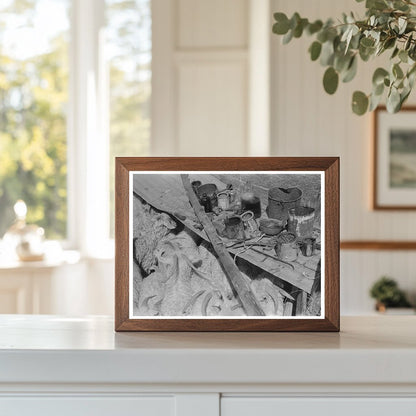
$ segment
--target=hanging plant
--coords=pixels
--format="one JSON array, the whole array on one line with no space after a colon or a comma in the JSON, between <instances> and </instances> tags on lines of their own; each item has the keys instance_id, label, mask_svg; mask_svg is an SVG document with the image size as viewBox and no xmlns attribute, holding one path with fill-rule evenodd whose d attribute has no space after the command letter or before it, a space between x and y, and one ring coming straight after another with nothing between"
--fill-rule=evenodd
<instances>
[{"instance_id":1,"label":"hanging plant","mask_svg":"<svg viewBox=\"0 0 416 416\"><path fill-rule=\"evenodd\" d=\"M339 23L330 18L325 22L318 20L312 22L296 13L289 19L284 13L274 13L273 33L283 36L283 44L287 44L294 38L299 38L305 34L313 36L314 40L309 47L309 53L312 61L318 61L326 68L323 78L323 87L328 94L334 94L338 87L340 80L345 83L353 80L357 72L357 65L359 60L366 62L375 57L384 54L390 54L390 65L386 67L380 67L375 70L372 79L372 89L369 94L359 91L354 92L352 98L352 109L355 114L362 115L369 111L373 111L385 95L387 110L391 113L398 112L414 87L416 71L416 2L409 0L366 0L366 11L364 19L359 19L352 13L343 15ZM356 0L359 4L365 0Z\"/></svg>"}]
</instances>

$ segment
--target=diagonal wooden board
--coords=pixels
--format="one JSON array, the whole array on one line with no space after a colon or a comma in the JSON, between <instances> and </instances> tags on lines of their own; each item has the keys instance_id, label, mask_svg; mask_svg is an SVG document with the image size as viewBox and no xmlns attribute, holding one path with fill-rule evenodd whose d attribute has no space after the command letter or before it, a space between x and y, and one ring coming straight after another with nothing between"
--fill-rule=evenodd
<instances>
[{"instance_id":1,"label":"diagonal wooden board","mask_svg":"<svg viewBox=\"0 0 416 416\"><path fill-rule=\"evenodd\" d=\"M189 202L179 174L147 174L136 173L133 177L133 192L139 196L159 211L163 211L169 213L191 230L205 240L209 242L206 232L195 227L197 220L193 209ZM272 274L298 288L310 294L314 280L314 271L298 263L294 263L295 271L279 262L255 252L248 250L238 256L243 259ZM216 183L218 190L225 189L226 185L212 175L206 174L190 174L190 181L199 180L203 183ZM227 249L233 255L239 253L240 249Z\"/></svg>"}]
</instances>

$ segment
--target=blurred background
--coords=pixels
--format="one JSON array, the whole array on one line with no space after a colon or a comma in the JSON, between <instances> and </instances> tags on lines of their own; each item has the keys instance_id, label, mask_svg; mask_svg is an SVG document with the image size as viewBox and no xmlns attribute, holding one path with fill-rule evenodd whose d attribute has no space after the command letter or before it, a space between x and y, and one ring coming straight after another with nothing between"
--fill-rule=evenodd
<instances>
[{"instance_id":1,"label":"blurred background","mask_svg":"<svg viewBox=\"0 0 416 416\"><path fill-rule=\"evenodd\" d=\"M416 239L416 212L376 211L371 210L372 182L372 115L354 116L350 107L351 93L357 89L368 90L375 64L361 65L356 81L342 86L334 97L323 92L321 80L324 68L310 62L307 52L311 40L304 37L284 46L271 32L273 12L299 13L313 19L339 16L344 12L363 9L353 0L109 0L2 0L0 7L0 236L5 235L0 247L0 313L113 314L114 258L114 156L341 156L341 241L411 241ZM369 294L370 286L384 274L394 277L413 304L416 297L416 257L412 251L353 249L341 251L341 314L374 314L374 301ZM47 242L41 259L27 258L23 261L10 255L8 247L16 212L21 221L42 227ZM34 227L28 231L35 240L43 231ZM25 201L27 213L21 205L14 207L17 200Z\"/></svg>"}]
</instances>

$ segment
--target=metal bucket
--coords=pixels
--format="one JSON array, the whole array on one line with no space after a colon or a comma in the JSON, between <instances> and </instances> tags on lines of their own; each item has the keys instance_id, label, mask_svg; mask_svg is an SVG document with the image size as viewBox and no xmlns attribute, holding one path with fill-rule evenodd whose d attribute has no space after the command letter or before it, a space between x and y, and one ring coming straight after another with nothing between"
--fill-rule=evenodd
<instances>
[{"instance_id":1,"label":"metal bucket","mask_svg":"<svg viewBox=\"0 0 416 416\"><path fill-rule=\"evenodd\" d=\"M287 189L276 187L269 189L267 213L269 217L281 220L286 220L288 217L288 210L299 206L302 195L302 191L297 188L289 188Z\"/></svg>"},{"instance_id":2,"label":"metal bucket","mask_svg":"<svg viewBox=\"0 0 416 416\"><path fill-rule=\"evenodd\" d=\"M253 194L243 194L241 197L242 210L245 211L249 211L253 212L255 218L260 218L261 216L261 205L260 198L256 196Z\"/></svg>"},{"instance_id":3,"label":"metal bucket","mask_svg":"<svg viewBox=\"0 0 416 416\"><path fill-rule=\"evenodd\" d=\"M197 195L199 199L201 199L203 194L205 193L210 198L212 207L216 207L218 205L217 196L217 186L214 184L207 183L209 184L204 184L198 187L197 190Z\"/></svg>"},{"instance_id":4,"label":"metal bucket","mask_svg":"<svg viewBox=\"0 0 416 416\"><path fill-rule=\"evenodd\" d=\"M231 217L227 217L224 222L225 224L225 228L223 232L224 236L232 240L242 240L245 238L243 221L242 220L240 216L233 216Z\"/></svg>"},{"instance_id":5,"label":"metal bucket","mask_svg":"<svg viewBox=\"0 0 416 416\"><path fill-rule=\"evenodd\" d=\"M275 250L277 257L281 260L290 262L296 260L298 255L298 246L296 240L296 236L290 233L286 233L279 236L276 243Z\"/></svg>"},{"instance_id":6,"label":"metal bucket","mask_svg":"<svg viewBox=\"0 0 416 416\"><path fill-rule=\"evenodd\" d=\"M312 236L313 232L313 228L315 216L315 209L308 207L296 207L289 210L288 227L288 231L294 233L297 237L302 238L307 238Z\"/></svg>"}]
</instances>

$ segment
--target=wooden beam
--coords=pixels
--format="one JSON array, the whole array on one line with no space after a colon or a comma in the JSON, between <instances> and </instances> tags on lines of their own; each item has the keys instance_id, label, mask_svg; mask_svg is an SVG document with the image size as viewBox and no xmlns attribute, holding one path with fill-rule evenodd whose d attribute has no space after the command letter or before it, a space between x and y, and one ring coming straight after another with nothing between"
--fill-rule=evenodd
<instances>
[{"instance_id":1,"label":"wooden beam","mask_svg":"<svg viewBox=\"0 0 416 416\"><path fill-rule=\"evenodd\" d=\"M384 241L370 240L366 241L364 240L362 241L342 241L340 244L340 248L343 250L388 250L392 251L401 250L416 250L416 241Z\"/></svg>"},{"instance_id":2,"label":"wooden beam","mask_svg":"<svg viewBox=\"0 0 416 416\"><path fill-rule=\"evenodd\" d=\"M307 293L303 291L300 291L297 296L296 299L296 316L303 316L306 314L307 302Z\"/></svg>"},{"instance_id":3,"label":"wooden beam","mask_svg":"<svg viewBox=\"0 0 416 416\"><path fill-rule=\"evenodd\" d=\"M217 232L211 221L208 217L194 192L187 174L181 174L181 177L186 193L198 219L201 223L212 245L214 250L218 256L220 262L231 285L235 290L239 298L244 309L248 316L264 316L264 312L259 305L249 285L234 262Z\"/></svg>"}]
</instances>

